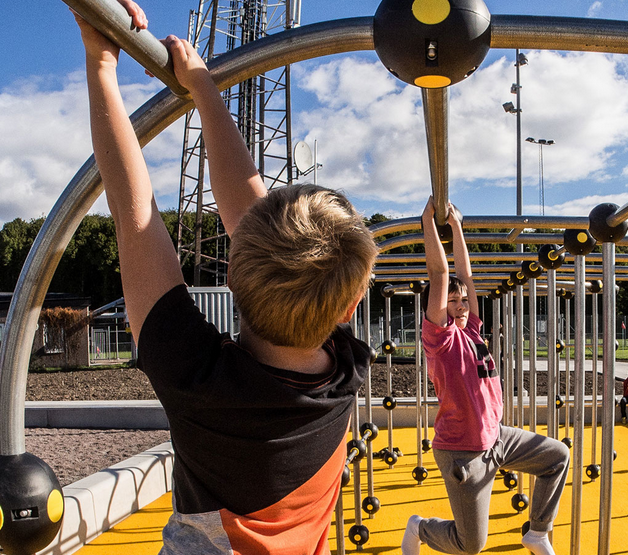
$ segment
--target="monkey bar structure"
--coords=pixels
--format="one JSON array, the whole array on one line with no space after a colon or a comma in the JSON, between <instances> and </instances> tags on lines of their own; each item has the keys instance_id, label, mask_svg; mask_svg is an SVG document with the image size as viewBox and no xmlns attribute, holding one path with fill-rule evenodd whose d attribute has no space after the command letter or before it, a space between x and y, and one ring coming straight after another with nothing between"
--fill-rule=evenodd
<instances>
[{"instance_id":1,"label":"monkey bar structure","mask_svg":"<svg viewBox=\"0 0 628 555\"><path fill-rule=\"evenodd\" d=\"M485 229L486 233L470 233L466 238L470 242L550 245L543 262L536 264L547 269L546 282L550 293L561 282L569 282L579 304L586 289L601 276L603 283L604 391L601 483L598 555L609 555L609 536L611 528L613 429L614 361L615 297L616 279L624 279L625 273L615 265L627 259L615 255L615 244L626 245L625 232L628 207L614 206L580 218L468 216L463 226ZM103 190L100 176L92 156L79 170L53 207L35 241L21 272L9 311L0 352L0 457L20 456L25 453L24 424L25 393L30 353L40 308L59 261L78 225ZM291 29L250 42L209 61L207 65L217 86L223 91L255 76L298 62L327 55L375 49L374 29L375 17L361 17L319 23ZM120 46L167 86L130 116L140 143L143 147L171 124L193 108L193 101L174 76L166 48L147 31L131 31L126 11L114 0L63 0L73 9ZM490 19L490 48L554 49L628 54L628 21L507 15L493 15ZM423 88L423 102L433 194L436 204L436 223L443 226L447 218L448 186L448 87ZM421 235L417 233L380 242L382 252L377 268L378 279L389 281L420 280L424 275L421 256L404 258L384 252L408 241L421 242ZM511 299L510 281L520 268L505 262L525 262L530 255L522 253L494 253L493 259L504 263L476 271L480 288L493 295L495 304L502 297ZM600 227L616 229L614 233L594 236L602 246L602 255L589 255L589 260L602 263L593 267L584 266L584 254L573 254L573 263L558 272L564 260L567 240L557 230L598 231ZM376 237L398 231L421 230L418 219L403 219L372 227ZM556 294L547 294L549 315L555 314ZM556 234L537 234L524 231L533 228L556 229ZM578 533L577 529L572 542L572 553L578 553ZM506 289L500 295L491 289L498 283ZM518 297L523 294L523 285L514 282ZM487 232L511 227L509 234ZM577 350L581 349L582 339L578 338ZM390 263L411 265L391 267ZM554 363L550 349L549 366ZM550 433L555 422L549 421Z\"/></svg>"}]
</instances>

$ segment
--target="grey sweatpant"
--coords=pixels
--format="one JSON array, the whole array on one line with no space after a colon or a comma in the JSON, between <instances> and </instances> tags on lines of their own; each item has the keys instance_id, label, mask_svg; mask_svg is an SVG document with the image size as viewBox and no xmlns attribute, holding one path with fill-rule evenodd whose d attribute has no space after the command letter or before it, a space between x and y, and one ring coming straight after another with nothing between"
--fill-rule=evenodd
<instances>
[{"instance_id":1,"label":"grey sweatpant","mask_svg":"<svg viewBox=\"0 0 628 555\"><path fill-rule=\"evenodd\" d=\"M483 452L434 450L434 457L444 479L454 519L425 518L420 522L419 531L420 540L435 550L451 554L477 554L483 549L488 535L489 507L493 482L499 468L504 467L511 471L521 471L537 476L531 502L530 519L531 530L549 531L556 515L569 468L569 450L563 443L557 440L516 428L501 426L499 438L493 447Z\"/></svg>"}]
</instances>

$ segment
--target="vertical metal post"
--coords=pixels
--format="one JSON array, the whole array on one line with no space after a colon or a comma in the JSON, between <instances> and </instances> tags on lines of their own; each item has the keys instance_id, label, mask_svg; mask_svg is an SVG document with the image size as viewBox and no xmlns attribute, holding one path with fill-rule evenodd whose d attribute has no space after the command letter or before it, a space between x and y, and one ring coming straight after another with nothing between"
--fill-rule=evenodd
<instances>
[{"instance_id":1,"label":"vertical metal post","mask_svg":"<svg viewBox=\"0 0 628 555\"><path fill-rule=\"evenodd\" d=\"M422 454L422 444L421 440L422 428L422 404L421 400L422 386L422 382L421 375L422 371L421 358L421 340L419 332L420 304L420 293L415 293L414 297L415 305L415 361L416 383L416 419L417 447L417 467L423 467Z\"/></svg>"},{"instance_id":2,"label":"vertical metal post","mask_svg":"<svg viewBox=\"0 0 628 555\"><path fill-rule=\"evenodd\" d=\"M505 292L502 297L503 305L503 333L504 343L503 347L504 397L504 423L507 425L512 425L512 421L510 418L511 413L510 408L513 401L513 385L511 381L510 365L510 348L509 350L511 329L510 328L509 310L510 292Z\"/></svg>"},{"instance_id":3,"label":"vertical metal post","mask_svg":"<svg viewBox=\"0 0 628 555\"><path fill-rule=\"evenodd\" d=\"M342 490L341 488L336 505L335 512L336 543L337 545L337 555L345 555L344 521L343 500Z\"/></svg>"},{"instance_id":4,"label":"vertical metal post","mask_svg":"<svg viewBox=\"0 0 628 555\"><path fill-rule=\"evenodd\" d=\"M370 292L368 289L362 302L363 310L363 335L365 343L370 346L371 345L370 328ZM366 422L373 422L372 411L372 392L371 388L372 374L370 363L365 382L365 402ZM366 458L367 472L367 478L368 496L373 497L374 493L373 466L373 447L370 440L367 444L367 454ZM369 515L370 519L374 515Z\"/></svg>"},{"instance_id":5,"label":"vertical metal post","mask_svg":"<svg viewBox=\"0 0 628 555\"><path fill-rule=\"evenodd\" d=\"M611 507L614 439L615 383L615 326L616 322L615 275L615 244L608 242L602 245L603 255L603 374L602 438L601 471L598 555L610 555Z\"/></svg>"},{"instance_id":6,"label":"vertical metal post","mask_svg":"<svg viewBox=\"0 0 628 555\"><path fill-rule=\"evenodd\" d=\"M422 374L422 384L423 390L422 394L423 400L423 438L429 441L429 417L428 394L428 380L427 365L425 356L422 356L422 362L421 366Z\"/></svg>"},{"instance_id":7,"label":"vertical metal post","mask_svg":"<svg viewBox=\"0 0 628 555\"><path fill-rule=\"evenodd\" d=\"M433 195L435 206L435 220L438 225L446 224L448 212L447 205L449 196L448 191L448 121L449 87L437 89L421 88L422 94L423 108L427 140L429 161Z\"/></svg>"},{"instance_id":8,"label":"vertical metal post","mask_svg":"<svg viewBox=\"0 0 628 555\"><path fill-rule=\"evenodd\" d=\"M361 485L360 462L356 456L353 461L353 468L354 498L354 505L355 525L362 525L361 500ZM352 423L352 437L355 441L360 439L359 407L358 404L358 394L356 391ZM357 551L362 551L362 545L357 545Z\"/></svg>"},{"instance_id":9,"label":"vertical metal post","mask_svg":"<svg viewBox=\"0 0 628 555\"><path fill-rule=\"evenodd\" d=\"M514 296L511 290L508 294L508 309L505 315L507 319L507 325L503 327L508 328L508 340L506 348L508 364L507 365L510 386L509 393L509 401L508 405L509 411L508 421L509 425L514 426L515 424L515 410L514 395L516 386L514 372L514 344L513 340L514 326Z\"/></svg>"},{"instance_id":10,"label":"vertical metal post","mask_svg":"<svg viewBox=\"0 0 628 555\"><path fill-rule=\"evenodd\" d=\"M557 338L556 327L557 308L556 287L556 270L548 269L547 272L547 369L547 415L548 437L557 438L558 432L555 398L556 400L556 377L555 373L556 363L556 342Z\"/></svg>"},{"instance_id":11,"label":"vertical metal post","mask_svg":"<svg viewBox=\"0 0 628 555\"><path fill-rule=\"evenodd\" d=\"M576 330L575 334L574 367L575 371L574 412L573 476L571 522L571 555L579 555L580 551L582 506L582 501L584 454L584 404L585 382L584 376L585 350L585 257L577 254L574 258L575 278L575 294L574 301ZM567 299L566 308L567 314L569 314L569 302ZM566 333L566 341L568 345L569 332ZM566 428L568 431L568 424L566 420ZM567 365L567 374L570 369Z\"/></svg>"},{"instance_id":12,"label":"vertical metal post","mask_svg":"<svg viewBox=\"0 0 628 555\"><path fill-rule=\"evenodd\" d=\"M564 340L566 345L565 354L565 422L564 426L565 438L569 438L570 422L570 406L571 394L570 371L570 349L569 345L571 344L570 300L566 297L565 302L565 331ZM576 317L576 326L578 325L577 316ZM576 277L576 288L578 285Z\"/></svg>"},{"instance_id":13,"label":"vertical metal post","mask_svg":"<svg viewBox=\"0 0 628 555\"><path fill-rule=\"evenodd\" d=\"M598 312L599 304L598 297L598 293L592 295L592 348L593 352L592 357L592 397L591 420L592 446L591 444L591 464L596 464L597 442L598 410L598 359L599 337Z\"/></svg>"},{"instance_id":14,"label":"vertical metal post","mask_svg":"<svg viewBox=\"0 0 628 555\"><path fill-rule=\"evenodd\" d=\"M517 400L517 425L522 430L524 426L524 404L523 400L524 396L523 364L524 338L523 330L524 326L524 303L523 286L518 285L516 289L516 356ZM524 476L522 472L518 472L518 493L523 495L524 489Z\"/></svg>"},{"instance_id":15,"label":"vertical metal post","mask_svg":"<svg viewBox=\"0 0 628 555\"><path fill-rule=\"evenodd\" d=\"M387 340L391 341L391 297L387 296L385 299L385 323L386 327L385 334ZM390 453L394 453L393 440L393 417L392 410L388 410L387 414L388 448ZM387 395L392 398L392 357L391 353L386 353L387 369Z\"/></svg>"},{"instance_id":16,"label":"vertical metal post","mask_svg":"<svg viewBox=\"0 0 628 555\"><path fill-rule=\"evenodd\" d=\"M492 357L500 375L500 379L503 379L502 373L503 369L501 367L501 356L500 333L500 323L501 319L500 310L500 299L494 299L492 303L492 320L493 324L492 328Z\"/></svg>"},{"instance_id":17,"label":"vertical metal post","mask_svg":"<svg viewBox=\"0 0 628 555\"><path fill-rule=\"evenodd\" d=\"M516 123L517 157L516 162L517 166L516 201L516 215L522 215L523 196L522 193L522 179L521 130L521 96L520 91L521 87L520 82L520 50L516 48L516 59L515 63L516 71Z\"/></svg>"},{"instance_id":18,"label":"vertical metal post","mask_svg":"<svg viewBox=\"0 0 628 555\"><path fill-rule=\"evenodd\" d=\"M529 316L529 430L536 433L537 417L537 411L536 406L537 402L537 376L536 372L537 352L537 300L536 279L533 278L528 281L529 299L529 306L528 310ZM535 481L535 477L530 474L529 483L529 488L530 510Z\"/></svg>"},{"instance_id":19,"label":"vertical metal post","mask_svg":"<svg viewBox=\"0 0 628 555\"><path fill-rule=\"evenodd\" d=\"M523 372L524 346L524 336L523 332L524 324L524 301L523 286L517 286L516 293L516 330L517 334L515 339L516 347L516 355L517 387L518 391L517 398L517 426L522 429L524 424L524 412L523 393L524 389Z\"/></svg>"}]
</instances>

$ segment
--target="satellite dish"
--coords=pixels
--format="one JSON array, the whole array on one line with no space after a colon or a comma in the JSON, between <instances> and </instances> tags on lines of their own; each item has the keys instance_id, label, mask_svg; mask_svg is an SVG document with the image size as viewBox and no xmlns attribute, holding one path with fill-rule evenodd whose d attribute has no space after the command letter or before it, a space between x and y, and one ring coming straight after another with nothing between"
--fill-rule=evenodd
<instances>
[{"instance_id":1,"label":"satellite dish","mask_svg":"<svg viewBox=\"0 0 628 555\"><path fill-rule=\"evenodd\" d=\"M294 148L294 161L298 171L302 174L306 174L313 169L313 163L312 152L309 146L306 142L302 141L298 141Z\"/></svg>"}]
</instances>

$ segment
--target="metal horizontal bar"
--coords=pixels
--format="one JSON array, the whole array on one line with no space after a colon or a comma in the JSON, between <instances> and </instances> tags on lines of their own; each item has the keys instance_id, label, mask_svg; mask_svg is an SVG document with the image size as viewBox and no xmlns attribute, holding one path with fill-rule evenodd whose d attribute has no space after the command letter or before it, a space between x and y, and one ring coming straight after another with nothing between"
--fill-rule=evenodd
<instances>
[{"instance_id":1,"label":"metal horizontal bar","mask_svg":"<svg viewBox=\"0 0 628 555\"><path fill-rule=\"evenodd\" d=\"M170 88L173 93L182 96L189 96L188 90L180 85L174 74L171 58L166 47L146 29L140 30L133 27L130 17L123 6L115 0L62 0L93 26L124 50L141 65Z\"/></svg>"},{"instance_id":2,"label":"metal horizontal bar","mask_svg":"<svg viewBox=\"0 0 628 555\"><path fill-rule=\"evenodd\" d=\"M588 217L531 216L464 216L463 225L464 229L527 229L588 229L589 225ZM422 229L420 216L411 217L392 220L371 225L369 229L375 237L397 232L404 232Z\"/></svg>"},{"instance_id":3,"label":"metal horizontal bar","mask_svg":"<svg viewBox=\"0 0 628 555\"><path fill-rule=\"evenodd\" d=\"M582 18L537 16L507 15L491 14L491 48L561 50L618 53L628 54L628 21Z\"/></svg>"},{"instance_id":4,"label":"metal horizontal bar","mask_svg":"<svg viewBox=\"0 0 628 555\"><path fill-rule=\"evenodd\" d=\"M469 252L469 257L472 262L500 260L500 262L507 261L536 261L538 258L538 253L534 252L519 253L515 252ZM378 255L377 260L378 264L388 263L393 264L398 264L425 263L425 254L421 253L402 253L400 254L382 254ZM602 262L602 253L592 253L586 256L586 261ZM617 264L628 263L628 254L616 253L616 260ZM565 260L573 260L573 255L566 254Z\"/></svg>"}]
</instances>

